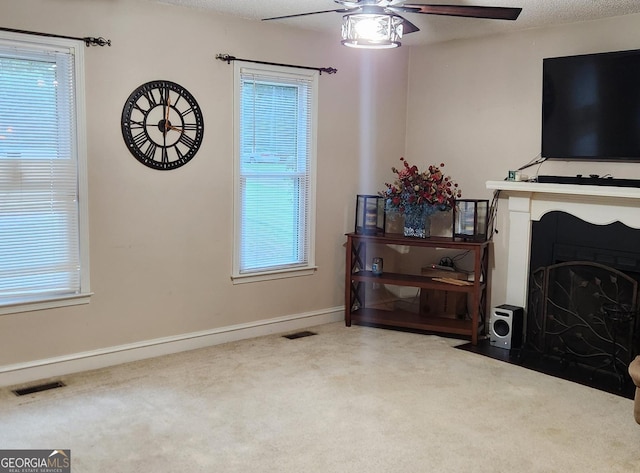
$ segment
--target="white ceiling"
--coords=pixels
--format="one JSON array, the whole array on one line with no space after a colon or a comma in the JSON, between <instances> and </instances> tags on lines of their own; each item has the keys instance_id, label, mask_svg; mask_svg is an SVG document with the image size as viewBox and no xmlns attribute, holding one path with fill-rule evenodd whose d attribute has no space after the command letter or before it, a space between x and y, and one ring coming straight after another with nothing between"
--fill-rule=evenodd
<instances>
[{"instance_id":1,"label":"white ceiling","mask_svg":"<svg viewBox=\"0 0 640 473\"><path fill-rule=\"evenodd\" d=\"M422 30L405 36L403 43L407 45L417 45L444 41L459 38L468 38L518 30L558 24L586 21L635 13L640 13L640 0L435 0L431 2L418 0L407 0L408 4L429 3L442 4L522 7L522 12L516 21L494 20L450 17L409 13L402 15ZM264 18L342 8L332 0L151 0L161 3L197 8L258 21ZM341 22L341 14L332 12L315 15L272 21L287 26L331 33L340 36Z\"/></svg>"}]
</instances>

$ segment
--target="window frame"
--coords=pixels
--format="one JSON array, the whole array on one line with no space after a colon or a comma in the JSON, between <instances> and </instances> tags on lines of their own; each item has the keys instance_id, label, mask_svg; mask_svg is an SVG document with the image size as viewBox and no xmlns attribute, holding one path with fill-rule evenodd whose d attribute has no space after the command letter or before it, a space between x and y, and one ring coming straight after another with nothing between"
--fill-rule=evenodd
<instances>
[{"instance_id":1,"label":"window frame","mask_svg":"<svg viewBox=\"0 0 640 473\"><path fill-rule=\"evenodd\" d=\"M86 129L85 91L84 72L84 41L50 37L45 38L28 34L0 31L0 44L11 47L32 50L38 52L55 50L67 52L72 55L74 80L73 89L74 106L71 113L75 114L75 131L72 142L72 151L77 169L77 210L78 216L77 233L79 254L80 276L80 288L78 292L62 294L45 294L5 300L0 300L0 315L55 308L89 303L92 293L90 287L88 197L88 187Z\"/></svg>"},{"instance_id":2,"label":"window frame","mask_svg":"<svg viewBox=\"0 0 640 473\"><path fill-rule=\"evenodd\" d=\"M316 185L318 92L318 72L311 70L302 70L284 66L253 64L249 67L240 61L234 61L234 150L233 213L233 243L232 282L236 284L300 276L307 276L315 273L316 268L315 261ZM306 237L308 241L308 256L306 264L281 269L271 268L242 273L240 267L242 246L241 241L242 202L241 187L241 84L242 76L244 72L254 73L261 76L272 76L280 80L289 79L293 82L301 79L309 81L311 89L310 94L310 115L308 173L308 190L307 194L308 210L306 217Z\"/></svg>"}]
</instances>

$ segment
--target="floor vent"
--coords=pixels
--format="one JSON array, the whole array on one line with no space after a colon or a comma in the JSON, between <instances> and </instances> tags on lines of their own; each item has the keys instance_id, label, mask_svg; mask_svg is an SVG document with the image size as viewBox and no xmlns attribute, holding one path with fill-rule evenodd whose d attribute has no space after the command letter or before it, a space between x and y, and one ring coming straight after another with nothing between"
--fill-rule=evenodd
<instances>
[{"instance_id":1,"label":"floor vent","mask_svg":"<svg viewBox=\"0 0 640 473\"><path fill-rule=\"evenodd\" d=\"M25 388L13 390L12 392L18 396L22 396L35 393L58 388L66 386L65 384L59 381L37 385L32 386Z\"/></svg>"},{"instance_id":2,"label":"floor vent","mask_svg":"<svg viewBox=\"0 0 640 473\"><path fill-rule=\"evenodd\" d=\"M303 331L299 332L287 335L284 335L284 338L290 339L290 340L317 335L317 333L309 331Z\"/></svg>"}]
</instances>

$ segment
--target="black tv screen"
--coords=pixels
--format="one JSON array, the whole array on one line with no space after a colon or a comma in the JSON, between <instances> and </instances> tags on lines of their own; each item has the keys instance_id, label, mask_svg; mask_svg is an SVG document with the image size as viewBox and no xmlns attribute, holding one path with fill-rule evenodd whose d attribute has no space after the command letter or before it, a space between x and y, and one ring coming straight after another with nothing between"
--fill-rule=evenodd
<instances>
[{"instance_id":1,"label":"black tv screen","mask_svg":"<svg viewBox=\"0 0 640 473\"><path fill-rule=\"evenodd\" d=\"M542 158L555 159L640 161L640 50L625 51L543 59L542 145L541 152Z\"/></svg>"}]
</instances>

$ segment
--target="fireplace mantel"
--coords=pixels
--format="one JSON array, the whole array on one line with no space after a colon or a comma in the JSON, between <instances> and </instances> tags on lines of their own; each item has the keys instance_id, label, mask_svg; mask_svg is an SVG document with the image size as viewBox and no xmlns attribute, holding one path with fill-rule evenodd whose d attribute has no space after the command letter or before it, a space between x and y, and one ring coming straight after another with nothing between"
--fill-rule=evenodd
<instances>
[{"instance_id":1,"label":"fireplace mantel","mask_svg":"<svg viewBox=\"0 0 640 473\"><path fill-rule=\"evenodd\" d=\"M486 185L488 189L499 190L508 196L509 230L507 273L506 303L525 308L527 299L531 237L531 222L540 220L543 215L552 211L566 212L592 224L605 225L618 221L632 228L640 229L640 188L555 184L509 181L487 181Z\"/></svg>"}]
</instances>

